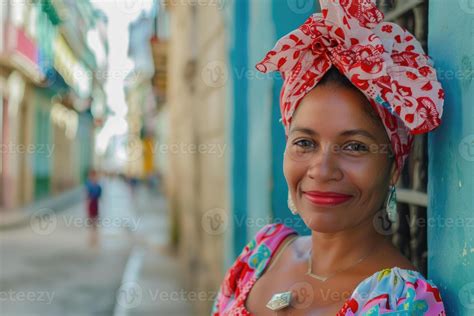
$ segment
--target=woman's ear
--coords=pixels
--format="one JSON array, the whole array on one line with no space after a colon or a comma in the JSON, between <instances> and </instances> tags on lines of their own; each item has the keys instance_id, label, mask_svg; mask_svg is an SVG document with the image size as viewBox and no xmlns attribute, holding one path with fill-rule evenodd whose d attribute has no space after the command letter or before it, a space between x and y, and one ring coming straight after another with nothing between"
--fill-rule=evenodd
<instances>
[{"instance_id":1,"label":"woman's ear","mask_svg":"<svg viewBox=\"0 0 474 316\"><path fill-rule=\"evenodd\" d=\"M396 161L395 157L392 161L391 165L390 178L390 185L396 185L400 176L400 171L397 167Z\"/></svg>"}]
</instances>

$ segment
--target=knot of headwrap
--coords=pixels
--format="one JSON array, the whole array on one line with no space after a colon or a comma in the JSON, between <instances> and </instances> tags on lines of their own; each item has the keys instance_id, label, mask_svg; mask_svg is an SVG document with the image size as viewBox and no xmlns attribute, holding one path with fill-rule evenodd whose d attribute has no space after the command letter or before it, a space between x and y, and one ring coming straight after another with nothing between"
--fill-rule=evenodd
<instances>
[{"instance_id":1,"label":"knot of headwrap","mask_svg":"<svg viewBox=\"0 0 474 316\"><path fill-rule=\"evenodd\" d=\"M444 99L444 92L438 79L430 57L425 54L420 44L413 35L396 24L383 21L384 15L375 5L375 0L320 0L322 12L313 15L300 27L281 38L274 47L256 67L261 72L280 71L284 80L280 98L282 121L287 136L290 122L293 114L303 97L315 87L329 69L334 66L354 84L366 97L381 119L391 143L396 159L397 166L401 170L410 150L414 134L426 133L437 127L441 122Z\"/></svg>"}]
</instances>

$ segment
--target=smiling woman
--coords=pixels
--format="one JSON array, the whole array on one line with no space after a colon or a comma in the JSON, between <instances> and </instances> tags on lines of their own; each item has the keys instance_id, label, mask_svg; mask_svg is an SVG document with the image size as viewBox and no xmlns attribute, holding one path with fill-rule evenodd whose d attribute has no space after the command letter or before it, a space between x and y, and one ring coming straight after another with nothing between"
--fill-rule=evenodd
<instances>
[{"instance_id":1,"label":"smiling woman","mask_svg":"<svg viewBox=\"0 0 474 316\"><path fill-rule=\"evenodd\" d=\"M326 83L315 88L305 96L293 116L288 137L284 162L284 173L288 184L290 196L294 198L294 204L308 227L317 232L338 232L366 221L371 226L374 213L382 209L387 192L388 187L396 183L398 176L396 165L392 163L387 152L378 149L390 143L381 123L375 123L365 109L368 105L363 94L357 90L332 83Z\"/></svg>"},{"instance_id":2,"label":"smiling woman","mask_svg":"<svg viewBox=\"0 0 474 316\"><path fill-rule=\"evenodd\" d=\"M409 152L414 134L430 132L440 124L444 94L430 60L414 37L396 24L383 22L383 15L370 0L325 0L321 2L322 13L313 15L298 29L283 37L257 66L261 72L280 70L284 79L280 102L282 119L287 139L283 167L289 191L288 202L289 209L300 216L312 233L308 236L300 236L291 228L278 223L264 226L245 248L227 273L214 306L213 315L273 315L277 310L279 315L374 315L399 313L406 315L446 315L438 288L428 280L392 245L376 219L392 218L395 201L395 185Z\"/></svg>"}]
</instances>

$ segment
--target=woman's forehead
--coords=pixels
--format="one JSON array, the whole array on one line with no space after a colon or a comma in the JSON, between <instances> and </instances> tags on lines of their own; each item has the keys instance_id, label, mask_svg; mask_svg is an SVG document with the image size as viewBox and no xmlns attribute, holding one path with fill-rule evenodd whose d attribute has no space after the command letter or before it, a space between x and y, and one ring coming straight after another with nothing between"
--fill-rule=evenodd
<instances>
[{"instance_id":1,"label":"woman's forehead","mask_svg":"<svg viewBox=\"0 0 474 316\"><path fill-rule=\"evenodd\" d=\"M334 88L318 87L305 96L293 116L290 130L296 126L300 128L307 128L315 130L340 130L363 129L371 131L374 133L384 132L383 128L375 123L370 114L370 105L364 97L359 95L357 92L346 88Z\"/></svg>"}]
</instances>

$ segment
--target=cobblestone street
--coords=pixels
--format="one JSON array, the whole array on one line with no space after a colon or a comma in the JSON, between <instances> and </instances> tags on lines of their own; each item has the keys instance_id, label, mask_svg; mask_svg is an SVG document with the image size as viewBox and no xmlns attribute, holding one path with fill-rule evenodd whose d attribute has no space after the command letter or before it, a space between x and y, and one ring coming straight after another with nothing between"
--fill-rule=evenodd
<instances>
[{"instance_id":1,"label":"cobblestone street","mask_svg":"<svg viewBox=\"0 0 474 316\"><path fill-rule=\"evenodd\" d=\"M84 203L80 203L58 212L46 212L42 218L30 221L27 225L11 230L0 231L0 310L2 315L165 315L190 315L190 308L184 303L159 300L158 291L179 291L177 265L174 258L166 254L167 220L164 200L160 196L150 193L148 189L140 187L133 193L126 183L119 180L106 180L104 186L104 194L101 206L101 215L98 225L97 245L92 245L91 228L86 216Z\"/></svg>"}]
</instances>

